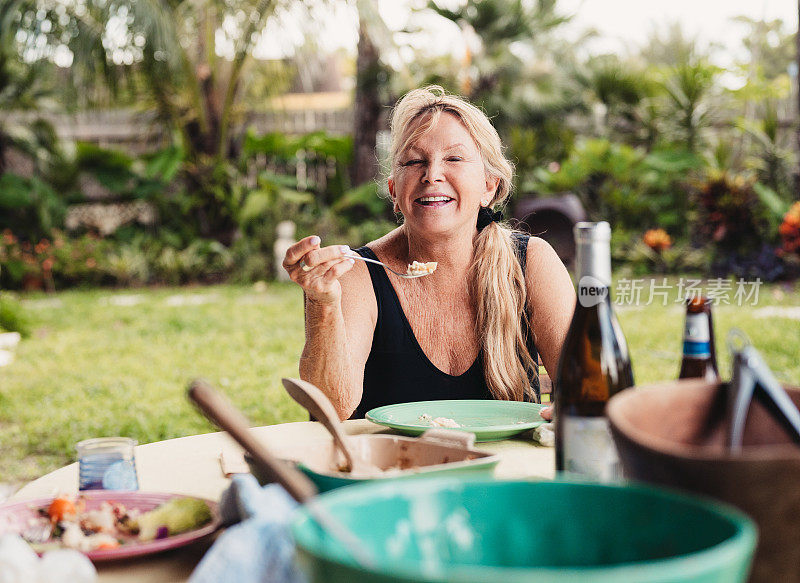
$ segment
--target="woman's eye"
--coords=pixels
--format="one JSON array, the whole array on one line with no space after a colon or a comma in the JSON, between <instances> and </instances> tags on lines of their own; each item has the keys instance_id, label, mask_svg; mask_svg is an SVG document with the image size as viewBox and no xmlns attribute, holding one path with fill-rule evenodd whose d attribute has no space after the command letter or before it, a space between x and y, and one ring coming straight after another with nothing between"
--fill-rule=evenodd
<instances>
[{"instance_id":1,"label":"woman's eye","mask_svg":"<svg viewBox=\"0 0 800 583\"><path fill-rule=\"evenodd\" d=\"M447 161L452 162L458 162L463 160L464 159L458 156L452 156L448 158L447 157Z\"/></svg>"},{"instance_id":2,"label":"woman's eye","mask_svg":"<svg viewBox=\"0 0 800 583\"><path fill-rule=\"evenodd\" d=\"M423 161L419 159L412 159L403 163L403 166L409 166L419 164L421 164Z\"/></svg>"}]
</instances>

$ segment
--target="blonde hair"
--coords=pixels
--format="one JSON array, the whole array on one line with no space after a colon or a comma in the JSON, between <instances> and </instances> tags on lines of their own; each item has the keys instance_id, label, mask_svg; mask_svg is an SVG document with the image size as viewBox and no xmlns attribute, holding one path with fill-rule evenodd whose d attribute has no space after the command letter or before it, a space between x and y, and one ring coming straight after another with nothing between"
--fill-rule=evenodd
<instances>
[{"instance_id":1,"label":"blonde hair","mask_svg":"<svg viewBox=\"0 0 800 583\"><path fill-rule=\"evenodd\" d=\"M482 349L485 380L493 398L507 400L522 400L526 397L537 399L529 380L538 373L538 368L526 345L526 333L532 333L526 309L527 297L524 272L516 255L511 229L493 221L480 231L476 239L473 262L469 269L468 282L471 297L476 300L478 340ZM440 86L429 86L408 92L396 105L391 116L391 142L389 154L389 173L393 174L401 155L436 124L442 113L450 113L460 120L473 138L480 152L487 176L498 180L498 185L488 207L493 209L504 204L511 194L513 167L505 157L499 135L485 114L479 109L458 96L447 94Z\"/></svg>"}]
</instances>

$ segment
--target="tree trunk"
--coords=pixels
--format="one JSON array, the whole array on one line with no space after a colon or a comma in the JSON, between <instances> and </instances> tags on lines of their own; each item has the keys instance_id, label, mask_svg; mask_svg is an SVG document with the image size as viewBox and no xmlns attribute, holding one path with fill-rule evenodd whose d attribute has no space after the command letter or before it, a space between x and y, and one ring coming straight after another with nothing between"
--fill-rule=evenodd
<instances>
[{"instance_id":1,"label":"tree trunk","mask_svg":"<svg viewBox=\"0 0 800 583\"><path fill-rule=\"evenodd\" d=\"M6 171L6 153L8 145L5 135L2 130L0 127L0 176Z\"/></svg>"},{"instance_id":2,"label":"tree trunk","mask_svg":"<svg viewBox=\"0 0 800 583\"><path fill-rule=\"evenodd\" d=\"M353 187L375 179L378 174L378 162L376 156L376 138L380 125L381 104L379 98L380 67L378 51L368 35L365 24L361 22L359 29L356 88L354 108L354 157L351 169L351 182Z\"/></svg>"}]
</instances>

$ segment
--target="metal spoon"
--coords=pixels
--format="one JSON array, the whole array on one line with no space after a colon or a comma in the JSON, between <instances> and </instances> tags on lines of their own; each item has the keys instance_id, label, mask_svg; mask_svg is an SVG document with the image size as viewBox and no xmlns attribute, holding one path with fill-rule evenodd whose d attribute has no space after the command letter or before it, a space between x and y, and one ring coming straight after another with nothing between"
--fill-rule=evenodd
<instances>
[{"instance_id":1,"label":"metal spoon","mask_svg":"<svg viewBox=\"0 0 800 583\"><path fill-rule=\"evenodd\" d=\"M348 254L346 256L353 259L356 259L379 265L383 267L390 272L402 278L408 279L412 279L426 276L433 273L428 271L416 273L403 272L399 272L389 267L383 262L364 257L356 253Z\"/></svg>"},{"instance_id":2,"label":"metal spoon","mask_svg":"<svg viewBox=\"0 0 800 583\"><path fill-rule=\"evenodd\" d=\"M299 503L304 505L318 524L343 546L349 550L357 563L365 567L374 567L375 562L363 543L346 527L328 512L326 508L316 502L317 489L311 481L299 471L279 461L271 455L267 448L250 432L248 419L224 397L218 393L204 380L198 379L191 382L188 391L188 396L213 423L229 433L245 450L252 455L255 462L269 479L278 483Z\"/></svg>"},{"instance_id":3,"label":"metal spoon","mask_svg":"<svg viewBox=\"0 0 800 583\"><path fill-rule=\"evenodd\" d=\"M337 414L329 398L317 387L311 383L300 379L283 378L282 382L289 395L299 404L305 408L314 418L322 423L331 434L335 444L345 457L347 464L345 470L354 473L374 473L377 467L363 459L350 449L347 442L347 437Z\"/></svg>"}]
</instances>

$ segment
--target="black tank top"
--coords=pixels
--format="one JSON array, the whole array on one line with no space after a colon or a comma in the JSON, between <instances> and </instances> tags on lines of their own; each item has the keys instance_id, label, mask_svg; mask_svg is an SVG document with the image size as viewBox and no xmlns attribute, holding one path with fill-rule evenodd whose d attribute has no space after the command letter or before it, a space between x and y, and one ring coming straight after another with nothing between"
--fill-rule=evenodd
<instances>
[{"instance_id":1,"label":"black tank top","mask_svg":"<svg viewBox=\"0 0 800 583\"><path fill-rule=\"evenodd\" d=\"M405 315L396 293L384 269L378 265L367 263L377 303L378 314L370 353L365 366L362 399L351 418L363 418L370 409L384 405L417 401L448 399L493 399L484 379L483 355L482 351L466 372L457 376L450 375L437 368L427 357L419 344ZM516 252L522 266L525 266L528 236L514 234ZM528 348L533 359L536 363L538 354L532 338L523 323L523 331L528 339ZM362 256L378 260L373 251L366 246L355 250ZM537 398L539 393L538 370L531 376L531 383Z\"/></svg>"}]
</instances>

